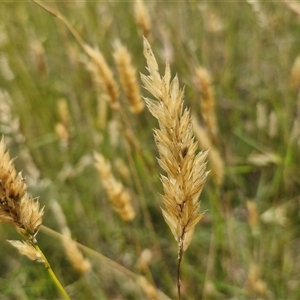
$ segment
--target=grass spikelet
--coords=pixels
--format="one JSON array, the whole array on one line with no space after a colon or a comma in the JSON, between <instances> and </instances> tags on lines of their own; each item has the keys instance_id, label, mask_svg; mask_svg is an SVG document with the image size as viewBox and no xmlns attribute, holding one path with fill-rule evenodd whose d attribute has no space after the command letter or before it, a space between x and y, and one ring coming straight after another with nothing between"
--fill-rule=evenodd
<instances>
[{"instance_id":1,"label":"grass spikelet","mask_svg":"<svg viewBox=\"0 0 300 300\"><path fill-rule=\"evenodd\" d=\"M200 90L201 94L201 113L207 129L210 135L210 139L215 143L218 139L218 124L217 126L215 107L216 107L214 94L211 81L211 77L207 70L200 66L195 69L195 83L196 87Z\"/></svg>"},{"instance_id":2,"label":"grass spikelet","mask_svg":"<svg viewBox=\"0 0 300 300\"><path fill-rule=\"evenodd\" d=\"M88 70L92 73L94 82L95 82L96 86L103 88L108 97L110 105L111 105L112 109L117 110L120 108L119 99L119 89L117 84L114 78L113 73L109 67L104 57L100 51L94 49L87 45L85 45L85 50L87 54L88 54L92 61L88 65Z\"/></svg>"},{"instance_id":3,"label":"grass spikelet","mask_svg":"<svg viewBox=\"0 0 300 300\"><path fill-rule=\"evenodd\" d=\"M297 90L299 90L300 88L300 56L298 56L295 61L292 67L291 72L291 76L292 86Z\"/></svg>"},{"instance_id":4,"label":"grass spikelet","mask_svg":"<svg viewBox=\"0 0 300 300\"><path fill-rule=\"evenodd\" d=\"M17 231L22 235L24 239L29 239L33 240L42 222L43 209L39 210L39 202L31 198L27 193L27 186L21 174L16 172L13 162L10 158L9 154L5 149L4 139L2 138L0 145L0 222L10 224L15 226Z\"/></svg>"},{"instance_id":5,"label":"grass spikelet","mask_svg":"<svg viewBox=\"0 0 300 300\"><path fill-rule=\"evenodd\" d=\"M62 123L66 128L70 128L71 124L71 119L69 111L67 102L66 100L62 98L63 99L59 99L57 105L57 110L60 120Z\"/></svg>"},{"instance_id":6,"label":"grass spikelet","mask_svg":"<svg viewBox=\"0 0 300 300\"><path fill-rule=\"evenodd\" d=\"M134 3L134 10L135 18L137 25L138 25L142 36L146 37L148 40L151 39L150 31L151 29L151 19L148 11L143 1L138 1L136 0Z\"/></svg>"},{"instance_id":7,"label":"grass spikelet","mask_svg":"<svg viewBox=\"0 0 300 300\"><path fill-rule=\"evenodd\" d=\"M158 161L163 170L167 173L167 176L161 175L161 180L163 185L164 193L162 200L165 206L162 210L163 216L178 243L178 296L180 299L180 282L179 278L180 264L184 251L186 251L192 239L195 226L200 220L203 214L199 213L200 203L198 199L200 195L208 173L206 171L206 160L208 152L201 152L195 155L197 148L197 144L194 140L190 112L187 108L183 110L183 89L179 89L179 84L177 76L171 81L171 74L169 65L166 63L165 74L162 78L158 71L158 65L148 42L144 37L144 55L147 61L149 75L141 75L144 86L157 100L146 98L146 103L148 108L151 113L159 122L159 129L154 130L155 141L159 152L160 157Z\"/></svg>"},{"instance_id":8,"label":"grass spikelet","mask_svg":"<svg viewBox=\"0 0 300 300\"><path fill-rule=\"evenodd\" d=\"M23 255L27 256L30 259L34 261L39 261L43 262L43 259L41 254L30 244L26 242L22 242L14 240L8 240L8 241L13 247L17 248L20 254Z\"/></svg>"},{"instance_id":9,"label":"grass spikelet","mask_svg":"<svg viewBox=\"0 0 300 300\"><path fill-rule=\"evenodd\" d=\"M195 71L195 81L196 87L200 90L201 94L201 113L207 129L211 137L214 142L218 140L218 127L216 119L215 106L215 99L213 90L211 77L208 71L204 67L198 66Z\"/></svg>"},{"instance_id":10,"label":"grass spikelet","mask_svg":"<svg viewBox=\"0 0 300 300\"><path fill-rule=\"evenodd\" d=\"M98 152L94 154L95 161L95 165L99 173L105 190L109 198L112 203L115 210L120 216L124 221L129 221L133 220L135 216L135 212L133 207L131 203L131 196L128 190L124 187L122 183L116 180L111 170L111 166L109 162L105 160L104 156Z\"/></svg>"},{"instance_id":11,"label":"grass spikelet","mask_svg":"<svg viewBox=\"0 0 300 300\"><path fill-rule=\"evenodd\" d=\"M118 44L114 53L114 57L118 70L122 86L125 92L127 98L129 102L131 112L135 114L139 114L144 108L144 103L141 96L139 86L137 81L136 70L132 63L130 54L127 49L124 45Z\"/></svg>"}]
</instances>

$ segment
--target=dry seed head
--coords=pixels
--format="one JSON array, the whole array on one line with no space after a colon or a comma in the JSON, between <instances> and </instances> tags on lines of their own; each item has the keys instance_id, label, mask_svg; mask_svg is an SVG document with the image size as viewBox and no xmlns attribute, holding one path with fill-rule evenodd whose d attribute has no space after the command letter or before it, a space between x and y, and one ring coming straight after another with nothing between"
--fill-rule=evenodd
<instances>
[{"instance_id":1,"label":"dry seed head","mask_svg":"<svg viewBox=\"0 0 300 300\"><path fill-rule=\"evenodd\" d=\"M71 119L68 107L67 101L64 99L59 99L57 103L57 110L59 117L59 118L61 122L66 128L70 128L71 124Z\"/></svg>"},{"instance_id":2,"label":"dry seed head","mask_svg":"<svg viewBox=\"0 0 300 300\"><path fill-rule=\"evenodd\" d=\"M44 261L41 255L32 245L28 243L23 241L23 242L12 240L8 240L9 243L16 248L17 248L20 253L21 254L26 256L30 259L34 261L44 262Z\"/></svg>"},{"instance_id":3,"label":"dry seed head","mask_svg":"<svg viewBox=\"0 0 300 300\"><path fill-rule=\"evenodd\" d=\"M126 95L129 102L131 112L135 114L139 114L144 108L144 103L141 96L139 86L137 82L136 70L133 66L131 61L131 57L128 51L125 46L118 44L114 53L115 60L118 70L121 82Z\"/></svg>"},{"instance_id":4,"label":"dry seed head","mask_svg":"<svg viewBox=\"0 0 300 300\"><path fill-rule=\"evenodd\" d=\"M109 162L105 159L103 155L99 153L94 154L95 161L95 165L99 173L104 188L115 210L121 217L125 221L129 221L133 220L135 216L135 212L133 207L131 203L131 196L128 190L124 187L122 183L116 180L111 170L111 166Z\"/></svg>"},{"instance_id":5,"label":"dry seed head","mask_svg":"<svg viewBox=\"0 0 300 300\"><path fill-rule=\"evenodd\" d=\"M246 205L248 213L248 223L251 229L252 234L255 236L259 234L259 226L258 228L259 223L259 219L258 215L257 206L255 202L251 200L247 200Z\"/></svg>"},{"instance_id":6,"label":"dry seed head","mask_svg":"<svg viewBox=\"0 0 300 300\"><path fill-rule=\"evenodd\" d=\"M67 128L60 122L55 125L55 132L59 140L63 145L67 145L70 137Z\"/></svg>"},{"instance_id":7,"label":"dry seed head","mask_svg":"<svg viewBox=\"0 0 300 300\"><path fill-rule=\"evenodd\" d=\"M119 91L118 86L114 78L113 74L106 61L104 57L100 51L93 49L87 45L85 45L85 50L87 54L88 54L92 61L88 65L88 70L92 73L94 81L96 85L100 85L108 96L110 105L114 110L118 110L120 108L119 99Z\"/></svg>"},{"instance_id":8,"label":"dry seed head","mask_svg":"<svg viewBox=\"0 0 300 300\"><path fill-rule=\"evenodd\" d=\"M10 224L15 226L17 231L26 239L33 239L37 233L42 222L43 208L40 210L38 201L28 196L27 191L27 187L24 180L21 175L16 172L13 162L10 158L9 154L5 149L4 138L0 142L0 222Z\"/></svg>"},{"instance_id":9,"label":"dry seed head","mask_svg":"<svg viewBox=\"0 0 300 300\"><path fill-rule=\"evenodd\" d=\"M197 148L197 144L194 140L193 131L189 109L183 109L183 89L179 88L178 78L176 76L171 82L171 73L168 63L165 69L165 74L162 78L158 71L158 65L148 42L144 37L144 55L147 61L149 75L140 75L144 86L157 100L145 98L148 109L151 113L159 121L159 129L154 130L155 141L159 152L160 157L158 161L163 170L167 173L167 176L161 175L161 180L163 185L164 193L162 197L165 207L162 211L165 220L172 232L182 251L186 250L190 243L193 235L194 227L203 216L199 213L200 203L198 200L207 176L206 167L207 152L201 152L195 155Z\"/></svg>"},{"instance_id":10,"label":"dry seed head","mask_svg":"<svg viewBox=\"0 0 300 300\"><path fill-rule=\"evenodd\" d=\"M218 128L216 119L215 106L215 99L213 90L211 77L208 71L204 67L198 66L195 71L195 83L196 87L200 90L201 94L201 113L207 129L211 137L211 141L218 141Z\"/></svg>"},{"instance_id":11,"label":"dry seed head","mask_svg":"<svg viewBox=\"0 0 300 300\"><path fill-rule=\"evenodd\" d=\"M150 16L146 7L143 1L139 0L136 0L134 3L134 8L135 18L137 25L138 25L141 32L141 35L149 39L150 37L151 21Z\"/></svg>"}]
</instances>

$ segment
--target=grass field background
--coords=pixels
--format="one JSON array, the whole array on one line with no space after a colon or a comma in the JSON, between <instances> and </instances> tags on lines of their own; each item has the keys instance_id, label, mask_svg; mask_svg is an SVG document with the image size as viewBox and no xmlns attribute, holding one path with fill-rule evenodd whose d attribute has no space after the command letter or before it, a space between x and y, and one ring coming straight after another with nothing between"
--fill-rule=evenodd
<instances>
[{"instance_id":1,"label":"grass field background","mask_svg":"<svg viewBox=\"0 0 300 300\"><path fill-rule=\"evenodd\" d=\"M30 193L46 206L42 224L60 233L60 224L52 208L54 200L60 204L74 240L109 258L138 276L144 276L148 282L171 298L176 298L177 245L160 211L162 187L158 174L162 172L156 160L158 155L151 130L158 125L146 108L139 116L131 113L122 90L113 56L115 44L120 42L128 48L138 73L146 73L141 30L135 21L134 2L122 1L64 1L44 2L64 16L87 44L100 50L112 70L120 89L121 114L111 109L100 88L94 85L92 76L87 68L88 57L67 28L62 22L32 2L0 2L0 132L4 137L17 168L26 177ZM300 247L299 226L300 176L300 66L292 68L300 51L300 16L282 1L144 1L151 20L149 40L162 71L167 60L173 73L178 75L181 86L185 86L185 106L189 106L199 125L204 123L201 113L201 92L195 81L195 68L200 65L209 71L213 80L219 136L219 140L214 146L220 154L225 167L223 183L216 183L217 168L210 173L201 196L201 210L207 212L196 228L193 240L183 259L182 268L182 299L296 299L300 297ZM73 299L155 299L155 295L145 292L139 283L121 269L110 264L103 258L84 250L83 255L91 261L92 269L84 274L74 270L59 240L42 228L38 235L38 240L53 269ZM58 299L59 295L42 264L35 263L20 255L6 240L19 238L13 227L0 224L0 299ZM136 216L131 222L124 222L112 208L95 168L93 156L94 151L101 152L112 165L113 173L130 191ZM56 126L61 122L58 103L66 103L70 117L67 138L63 139ZM126 175L122 174L120 163L125 165ZM143 88L139 82L142 95L149 96ZM208 168L213 168L209 159Z\"/></svg>"}]
</instances>

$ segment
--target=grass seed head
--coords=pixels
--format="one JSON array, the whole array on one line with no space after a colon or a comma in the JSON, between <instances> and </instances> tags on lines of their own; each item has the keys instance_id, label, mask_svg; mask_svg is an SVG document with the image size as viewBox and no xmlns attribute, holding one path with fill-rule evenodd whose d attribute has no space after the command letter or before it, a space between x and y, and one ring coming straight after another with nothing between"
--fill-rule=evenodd
<instances>
[{"instance_id":1,"label":"grass seed head","mask_svg":"<svg viewBox=\"0 0 300 300\"><path fill-rule=\"evenodd\" d=\"M92 48L85 44L85 50L91 59L91 62L87 66L88 70L92 73L95 84L100 86L108 96L109 102L113 110L117 110L120 108L119 99L119 89L112 72L105 59L101 52Z\"/></svg>"},{"instance_id":2,"label":"grass seed head","mask_svg":"<svg viewBox=\"0 0 300 300\"><path fill-rule=\"evenodd\" d=\"M95 161L95 165L98 171L104 188L112 204L114 209L120 216L124 221L132 221L135 217L135 212L133 207L131 203L131 196L128 190L124 187L122 183L116 180L111 170L111 166L109 162L105 159L103 155L99 153L94 153Z\"/></svg>"},{"instance_id":3,"label":"grass seed head","mask_svg":"<svg viewBox=\"0 0 300 300\"><path fill-rule=\"evenodd\" d=\"M174 236L176 241L180 244L183 251L187 249L192 239L195 226L203 216L199 213L200 203L198 200L207 176L206 167L207 152L201 152L196 155L197 145L194 139L190 113L189 109L183 109L183 98L184 90L179 88L179 82L177 76L171 81L171 74L169 65L167 64L165 70L165 74L162 78L158 71L158 65L148 41L144 37L144 54L147 61L149 76L141 75L144 87L158 100L146 99L147 106L152 115L159 121L159 129L154 130L155 141L159 152L159 163L163 170L166 172L167 176L161 175L161 180L163 185L164 193L162 197L165 207L162 211L164 219L170 228Z\"/></svg>"},{"instance_id":4,"label":"grass seed head","mask_svg":"<svg viewBox=\"0 0 300 300\"><path fill-rule=\"evenodd\" d=\"M114 53L115 60L118 70L122 86L124 90L129 103L131 112L135 114L139 114L144 108L144 103L141 96L136 73L137 73L135 68L132 64L131 57L128 51L125 46L118 44Z\"/></svg>"},{"instance_id":5,"label":"grass seed head","mask_svg":"<svg viewBox=\"0 0 300 300\"><path fill-rule=\"evenodd\" d=\"M40 209L38 201L30 197L27 193L27 187L25 181L19 172L17 175L13 162L10 158L9 154L5 149L4 138L0 142L0 222L10 224L15 226L17 231L26 239L33 239L37 233L42 222L42 218L44 210Z\"/></svg>"}]
</instances>

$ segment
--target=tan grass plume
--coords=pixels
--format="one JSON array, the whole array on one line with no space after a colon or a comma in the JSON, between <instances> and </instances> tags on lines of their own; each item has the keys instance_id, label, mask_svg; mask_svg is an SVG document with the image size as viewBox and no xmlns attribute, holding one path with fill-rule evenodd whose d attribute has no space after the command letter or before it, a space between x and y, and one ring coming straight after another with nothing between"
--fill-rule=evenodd
<instances>
[{"instance_id":1,"label":"tan grass plume","mask_svg":"<svg viewBox=\"0 0 300 300\"><path fill-rule=\"evenodd\" d=\"M215 108L215 98L213 89L212 85L212 81L211 77L209 73L204 67L198 66L195 71L195 79L194 77L196 87L200 90L201 94L201 113L207 129L210 135L211 140L215 143L218 139L218 128L216 115Z\"/></svg>"},{"instance_id":2,"label":"tan grass plume","mask_svg":"<svg viewBox=\"0 0 300 300\"><path fill-rule=\"evenodd\" d=\"M131 196L128 190L124 187L122 183L117 180L114 176L111 170L111 166L109 162L105 159L103 155L99 153L94 154L95 161L95 165L98 171L101 178L102 183L107 194L115 210L120 216L124 221L129 221L133 220L135 216L135 212L133 207L131 203Z\"/></svg>"},{"instance_id":3,"label":"tan grass plume","mask_svg":"<svg viewBox=\"0 0 300 300\"><path fill-rule=\"evenodd\" d=\"M114 53L114 57L117 67L121 82L123 88L129 103L131 112L135 114L139 114L144 108L144 103L141 96L137 78L137 74L136 69L132 64L131 56L129 52L125 46L121 44L117 44Z\"/></svg>"},{"instance_id":4,"label":"tan grass plume","mask_svg":"<svg viewBox=\"0 0 300 300\"><path fill-rule=\"evenodd\" d=\"M118 86L116 82L112 71L108 65L102 53L98 50L94 49L87 45L85 45L84 48L86 52L89 56L91 58L91 62L87 66L88 70L92 73L94 82L97 86L101 86L107 96L109 102L111 106L114 110L118 110L120 108L119 99L119 90Z\"/></svg>"},{"instance_id":5,"label":"tan grass plume","mask_svg":"<svg viewBox=\"0 0 300 300\"><path fill-rule=\"evenodd\" d=\"M40 209L38 201L27 194L27 186L24 179L21 174L16 172L13 161L5 148L4 138L2 138L0 142L0 222L14 225L17 231L22 235L25 240L29 239L34 241L39 228L42 223L43 209Z\"/></svg>"},{"instance_id":6,"label":"tan grass plume","mask_svg":"<svg viewBox=\"0 0 300 300\"><path fill-rule=\"evenodd\" d=\"M138 25L142 36L146 37L149 40L151 37L151 31L150 33L151 27L151 19L148 11L147 8L142 0L137 0L135 1L134 2L134 10L135 18L137 25Z\"/></svg>"},{"instance_id":7,"label":"tan grass plume","mask_svg":"<svg viewBox=\"0 0 300 300\"><path fill-rule=\"evenodd\" d=\"M162 197L165 207L162 211L163 215L183 253L188 247L192 238L195 226L200 220L203 214L199 213L200 203L198 199L201 192L207 176L206 165L207 151L196 154L197 144L194 140L190 112L187 108L183 109L183 100L184 90L179 88L179 84L177 76L171 81L171 74L169 65L166 63L165 74L162 78L158 71L158 65L148 41L144 37L144 55L147 61L148 76L142 74L141 77L144 86L157 100L146 98L146 103L149 110L154 117L158 120L160 129L154 129L154 134L160 157L158 161L163 170L167 173L167 176L161 175L161 180L163 185L164 193Z\"/></svg>"}]
</instances>

